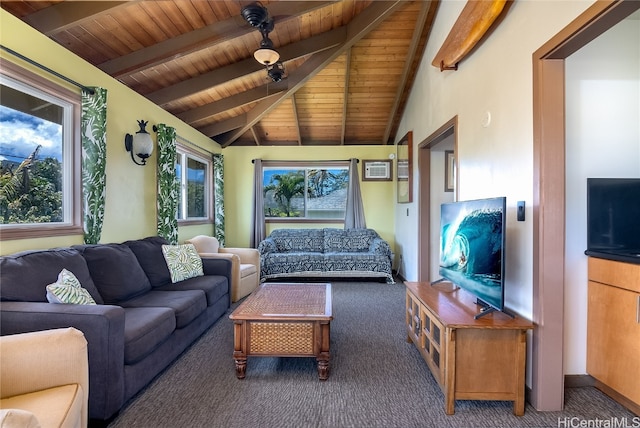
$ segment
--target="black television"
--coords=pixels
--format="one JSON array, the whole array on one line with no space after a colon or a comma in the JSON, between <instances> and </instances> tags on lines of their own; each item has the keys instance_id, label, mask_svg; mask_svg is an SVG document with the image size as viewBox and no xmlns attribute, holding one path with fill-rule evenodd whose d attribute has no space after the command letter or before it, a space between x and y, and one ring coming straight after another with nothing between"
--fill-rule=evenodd
<instances>
[{"instance_id":1,"label":"black television","mask_svg":"<svg viewBox=\"0 0 640 428\"><path fill-rule=\"evenodd\" d=\"M640 178L587 178L587 249L584 254L600 258L640 264Z\"/></svg>"},{"instance_id":2,"label":"black television","mask_svg":"<svg viewBox=\"0 0 640 428\"><path fill-rule=\"evenodd\" d=\"M442 279L437 281L448 280L453 284L473 294L476 298L481 310L477 317L496 311L504 312L504 270L506 210L506 197L495 197L495 198L461 201L441 204L440 252L439 273Z\"/></svg>"}]
</instances>

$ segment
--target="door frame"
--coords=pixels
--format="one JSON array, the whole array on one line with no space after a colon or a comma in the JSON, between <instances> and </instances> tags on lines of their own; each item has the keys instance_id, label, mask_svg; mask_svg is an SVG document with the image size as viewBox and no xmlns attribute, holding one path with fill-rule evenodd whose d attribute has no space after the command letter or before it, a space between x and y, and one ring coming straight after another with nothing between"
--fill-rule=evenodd
<instances>
[{"instance_id":1,"label":"door frame","mask_svg":"<svg viewBox=\"0 0 640 428\"><path fill-rule=\"evenodd\" d=\"M564 313L565 227L565 59L640 8L640 2L633 0L599 0L533 53L533 150L534 154L533 229L533 320L536 325L532 339L532 382L529 400L538 411L555 411L563 409L564 399L563 341Z\"/></svg>"}]
</instances>

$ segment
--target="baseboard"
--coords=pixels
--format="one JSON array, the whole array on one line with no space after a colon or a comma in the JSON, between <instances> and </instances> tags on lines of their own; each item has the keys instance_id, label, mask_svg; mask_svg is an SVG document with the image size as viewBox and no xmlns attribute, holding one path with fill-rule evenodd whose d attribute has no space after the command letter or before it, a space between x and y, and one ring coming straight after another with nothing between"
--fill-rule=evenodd
<instances>
[{"instance_id":1,"label":"baseboard","mask_svg":"<svg viewBox=\"0 0 640 428\"><path fill-rule=\"evenodd\" d=\"M564 380L564 384L565 388L594 387L601 391L612 399L626 408L636 415L640 417L640 406L591 376L587 374L585 375L565 375ZM530 388L527 388L526 393L530 392Z\"/></svg>"},{"instance_id":2,"label":"baseboard","mask_svg":"<svg viewBox=\"0 0 640 428\"><path fill-rule=\"evenodd\" d=\"M591 376L586 374L584 375L565 375L564 380L564 387L567 388L594 387L596 380Z\"/></svg>"}]
</instances>

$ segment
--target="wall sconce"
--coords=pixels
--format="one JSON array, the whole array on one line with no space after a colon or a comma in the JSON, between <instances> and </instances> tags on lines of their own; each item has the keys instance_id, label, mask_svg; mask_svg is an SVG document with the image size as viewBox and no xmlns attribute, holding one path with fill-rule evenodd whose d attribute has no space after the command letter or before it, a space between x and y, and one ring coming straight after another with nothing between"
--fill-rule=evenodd
<instances>
[{"instance_id":1,"label":"wall sconce","mask_svg":"<svg viewBox=\"0 0 640 428\"><path fill-rule=\"evenodd\" d=\"M138 124L140 128L135 135L126 134L125 139L125 148L131 154L131 158L135 164L143 166L146 165L146 161L153 151L153 142L150 135L145 128L148 122L143 120L137 120ZM139 163L134 156L135 155L142 160Z\"/></svg>"}]
</instances>

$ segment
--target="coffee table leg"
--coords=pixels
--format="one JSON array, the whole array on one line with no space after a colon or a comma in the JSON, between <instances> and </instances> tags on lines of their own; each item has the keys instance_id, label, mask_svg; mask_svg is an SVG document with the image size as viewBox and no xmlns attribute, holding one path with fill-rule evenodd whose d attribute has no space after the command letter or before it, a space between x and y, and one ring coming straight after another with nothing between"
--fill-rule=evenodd
<instances>
[{"instance_id":1,"label":"coffee table leg","mask_svg":"<svg viewBox=\"0 0 640 428\"><path fill-rule=\"evenodd\" d=\"M247 358L246 354L243 349L243 345L244 341L243 332L246 326L244 321L238 322L237 320L234 324L234 351L233 356L235 363L236 373L237 379L244 379L246 371Z\"/></svg>"},{"instance_id":2,"label":"coffee table leg","mask_svg":"<svg viewBox=\"0 0 640 428\"><path fill-rule=\"evenodd\" d=\"M234 354L235 365L236 371L236 375L238 379L244 379L245 377L246 370L247 360L246 356L236 355L235 356L235 351Z\"/></svg>"},{"instance_id":3,"label":"coffee table leg","mask_svg":"<svg viewBox=\"0 0 640 428\"><path fill-rule=\"evenodd\" d=\"M321 380L327 380L329 376L329 353L321 353L317 358L317 366L319 378Z\"/></svg>"},{"instance_id":4,"label":"coffee table leg","mask_svg":"<svg viewBox=\"0 0 640 428\"><path fill-rule=\"evenodd\" d=\"M320 351L317 357L318 371L320 381L321 380L327 380L329 375L330 343L330 326L329 322L320 322Z\"/></svg>"}]
</instances>

